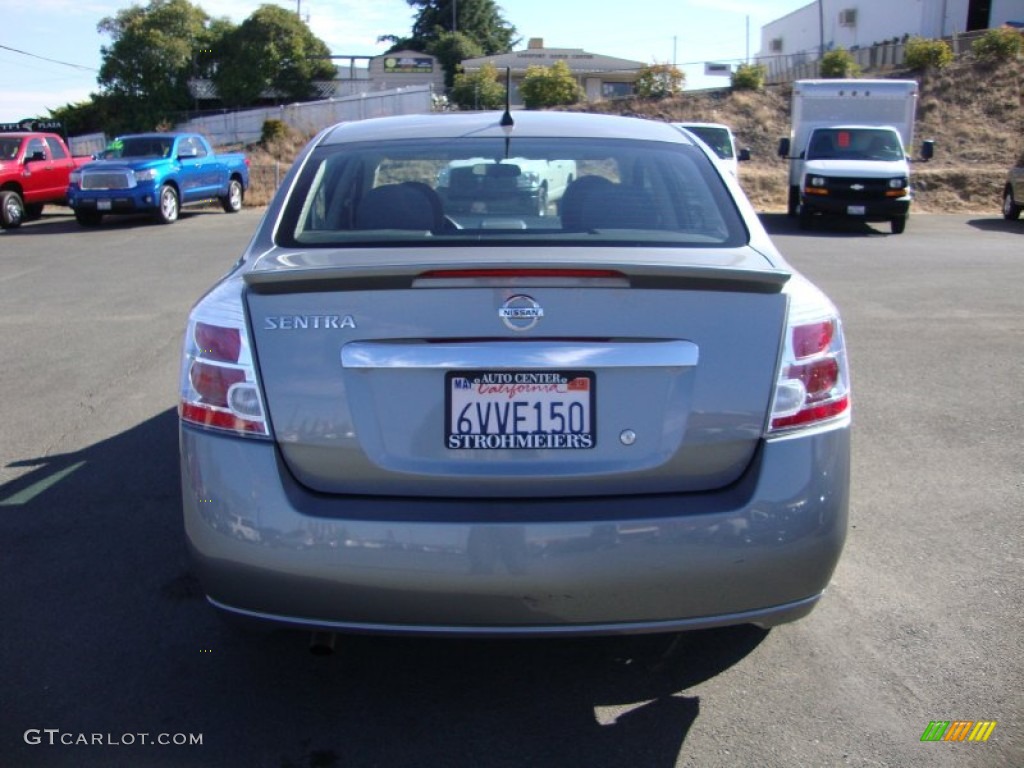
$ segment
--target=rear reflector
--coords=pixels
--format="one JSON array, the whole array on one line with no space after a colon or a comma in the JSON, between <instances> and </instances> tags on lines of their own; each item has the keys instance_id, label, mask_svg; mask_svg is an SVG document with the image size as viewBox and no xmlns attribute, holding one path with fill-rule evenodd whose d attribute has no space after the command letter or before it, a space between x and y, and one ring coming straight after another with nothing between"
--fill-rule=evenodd
<instances>
[{"instance_id":1,"label":"rear reflector","mask_svg":"<svg viewBox=\"0 0 1024 768\"><path fill-rule=\"evenodd\" d=\"M194 339L197 347L204 357L214 360L229 362L237 362L241 346L241 334L240 329L217 326L202 322L195 322Z\"/></svg>"}]
</instances>

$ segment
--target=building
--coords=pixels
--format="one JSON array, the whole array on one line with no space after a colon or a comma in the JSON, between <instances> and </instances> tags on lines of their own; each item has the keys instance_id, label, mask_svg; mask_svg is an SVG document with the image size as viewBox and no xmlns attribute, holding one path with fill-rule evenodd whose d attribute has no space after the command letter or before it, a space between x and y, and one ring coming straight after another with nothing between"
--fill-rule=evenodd
<instances>
[{"instance_id":1,"label":"building","mask_svg":"<svg viewBox=\"0 0 1024 768\"><path fill-rule=\"evenodd\" d=\"M534 38L529 41L527 49L501 54L464 60L461 65L466 73L476 72L486 64L493 64L501 73L510 68L511 86L511 103L519 106L522 102L518 95L518 87L530 66L549 67L560 61L566 63L584 90L587 101L597 101L608 98L632 95L634 84L645 64L641 62L590 53L581 49L545 48L542 38Z\"/></svg>"},{"instance_id":2,"label":"building","mask_svg":"<svg viewBox=\"0 0 1024 768\"><path fill-rule=\"evenodd\" d=\"M788 68L819 58L822 47L826 51L841 47L850 50L865 48L887 41L913 36L935 39L1002 26L1010 22L1024 22L1024 0L865 0L819 0L811 3L761 28L761 49L757 55L758 62L767 65L770 73L780 68L779 63L785 62Z\"/></svg>"},{"instance_id":3,"label":"building","mask_svg":"<svg viewBox=\"0 0 1024 768\"><path fill-rule=\"evenodd\" d=\"M368 71L373 90L389 90L416 85L431 85L436 93L443 93L445 88L444 73L439 61L431 55L421 52L405 50L374 57L369 60Z\"/></svg>"}]
</instances>

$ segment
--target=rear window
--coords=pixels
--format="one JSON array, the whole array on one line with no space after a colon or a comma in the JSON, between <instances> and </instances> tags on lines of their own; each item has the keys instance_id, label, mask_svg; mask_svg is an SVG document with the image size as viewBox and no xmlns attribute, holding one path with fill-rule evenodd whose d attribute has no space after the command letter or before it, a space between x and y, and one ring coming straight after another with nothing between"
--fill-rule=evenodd
<instances>
[{"instance_id":1,"label":"rear window","mask_svg":"<svg viewBox=\"0 0 1024 768\"><path fill-rule=\"evenodd\" d=\"M505 139L462 139L396 141L330 145L317 148L306 161L288 197L277 237L279 244L291 247L325 247L381 245L533 244L734 247L747 241L747 232L730 193L705 155L691 145L658 142L517 138L506 144Z\"/></svg>"}]
</instances>

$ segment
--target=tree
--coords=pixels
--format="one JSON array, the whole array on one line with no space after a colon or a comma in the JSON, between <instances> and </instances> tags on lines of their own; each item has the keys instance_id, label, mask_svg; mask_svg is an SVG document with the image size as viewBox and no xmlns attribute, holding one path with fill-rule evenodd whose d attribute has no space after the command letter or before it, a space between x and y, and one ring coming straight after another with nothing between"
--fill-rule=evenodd
<instances>
[{"instance_id":1,"label":"tree","mask_svg":"<svg viewBox=\"0 0 1024 768\"><path fill-rule=\"evenodd\" d=\"M445 73L445 85L450 88L454 85L460 63L467 59L477 58L485 55L480 45L462 32L444 32L433 42L428 45L426 52L436 57L440 63Z\"/></svg>"},{"instance_id":2,"label":"tree","mask_svg":"<svg viewBox=\"0 0 1024 768\"><path fill-rule=\"evenodd\" d=\"M415 16L410 36L384 35L378 38L378 42L388 42L392 44L387 53L405 49L430 53L433 46L440 45L443 34L456 32L474 42L481 50L480 56L509 52L518 41L515 27L506 22L494 0L406 0L409 6L419 9ZM446 83L453 83L458 62L443 61L446 75Z\"/></svg>"},{"instance_id":3,"label":"tree","mask_svg":"<svg viewBox=\"0 0 1024 768\"><path fill-rule=\"evenodd\" d=\"M853 55L844 48L840 47L826 53L821 59L820 72L822 78L831 79L855 78L860 75L861 69L854 59Z\"/></svg>"},{"instance_id":4,"label":"tree","mask_svg":"<svg viewBox=\"0 0 1024 768\"><path fill-rule=\"evenodd\" d=\"M677 95L682 91L685 81L685 74L677 68L669 64L652 64L641 69L634 86L636 94L644 98L662 98Z\"/></svg>"},{"instance_id":5,"label":"tree","mask_svg":"<svg viewBox=\"0 0 1024 768\"><path fill-rule=\"evenodd\" d=\"M69 103L63 106L49 110L50 118L60 122L64 127L66 134L71 136L104 131L112 122L114 116L111 112L110 97L106 97L100 94L91 94L89 100L75 103Z\"/></svg>"},{"instance_id":6,"label":"tree","mask_svg":"<svg viewBox=\"0 0 1024 768\"><path fill-rule=\"evenodd\" d=\"M236 28L224 36L220 50L215 53L218 64L213 80L220 98L229 106L244 106L256 103L265 92L271 91L284 100L297 101L310 98L313 94L313 81L317 79L332 79L335 71L327 45L313 34L296 13L278 6L265 4L261 6Z\"/></svg>"},{"instance_id":7,"label":"tree","mask_svg":"<svg viewBox=\"0 0 1024 768\"><path fill-rule=\"evenodd\" d=\"M151 129L188 107L190 100L188 81L205 73L199 69L200 60L211 61L208 52L218 47L216 37L224 28L225 21L211 27L210 17L199 7L186 0L151 0L147 6L133 6L118 11L115 16L103 18L98 25L98 31L111 37L112 45L101 47L101 65L98 81L103 95L112 106L113 130Z\"/></svg>"},{"instance_id":8,"label":"tree","mask_svg":"<svg viewBox=\"0 0 1024 768\"><path fill-rule=\"evenodd\" d=\"M506 88L496 67L490 63L486 63L477 72L469 73L460 72L456 74L451 96L452 101L462 109L498 109L504 105L506 97Z\"/></svg>"},{"instance_id":9,"label":"tree","mask_svg":"<svg viewBox=\"0 0 1024 768\"><path fill-rule=\"evenodd\" d=\"M557 60L551 67L535 66L528 67L523 80L519 86L519 93L527 109L535 109L554 106L575 104L584 99L584 91L576 80L566 62Z\"/></svg>"}]
</instances>

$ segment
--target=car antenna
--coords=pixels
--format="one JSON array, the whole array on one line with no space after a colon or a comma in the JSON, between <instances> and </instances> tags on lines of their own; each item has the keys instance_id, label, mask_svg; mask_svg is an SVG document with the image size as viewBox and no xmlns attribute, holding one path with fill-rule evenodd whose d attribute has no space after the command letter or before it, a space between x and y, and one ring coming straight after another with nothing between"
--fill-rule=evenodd
<instances>
[{"instance_id":1,"label":"car antenna","mask_svg":"<svg viewBox=\"0 0 1024 768\"><path fill-rule=\"evenodd\" d=\"M509 129L513 127L514 123L511 113L511 68L506 66L506 97L505 110L500 121L500 125L504 128Z\"/></svg>"},{"instance_id":2,"label":"car antenna","mask_svg":"<svg viewBox=\"0 0 1024 768\"><path fill-rule=\"evenodd\" d=\"M505 110L499 123L505 134L505 159L509 159L511 133L514 126L514 121L511 114L511 68L506 66L506 97Z\"/></svg>"}]
</instances>

